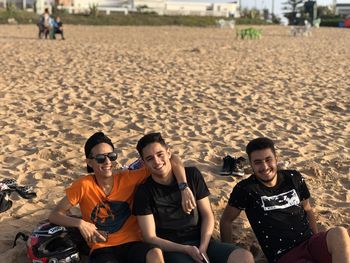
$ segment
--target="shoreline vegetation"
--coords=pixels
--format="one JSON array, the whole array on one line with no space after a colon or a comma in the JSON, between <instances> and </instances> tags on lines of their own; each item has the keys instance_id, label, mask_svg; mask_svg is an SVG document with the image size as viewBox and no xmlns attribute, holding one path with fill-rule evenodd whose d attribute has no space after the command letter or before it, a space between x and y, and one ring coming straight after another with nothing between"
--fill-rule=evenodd
<instances>
[{"instance_id":1,"label":"shoreline vegetation","mask_svg":"<svg viewBox=\"0 0 350 263\"><path fill-rule=\"evenodd\" d=\"M130 13L126 15L119 13L114 13L107 15L101 12L98 16L87 14L68 14L60 11L59 13L55 14L60 16L65 24L78 25L95 25L102 26L100 25L139 26L172 26L170 25L178 26L201 27L209 27L217 25L217 21L221 19L230 20L233 18L205 16L163 16L152 13ZM33 12L18 10L14 12L9 12L4 9L0 9L0 24L8 24L8 19L13 17L18 24L36 24L39 19L40 15ZM260 19L239 18L234 20L236 25L273 25L273 23Z\"/></svg>"},{"instance_id":2,"label":"shoreline vegetation","mask_svg":"<svg viewBox=\"0 0 350 263\"><path fill-rule=\"evenodd\" d=\"M212 27L217 26L217 21L221 19L228 21L234 20L236 25L274 25L279 24L279 19L272 21L259 18L253 18L247 17L235 18L204 16L186 16L176 15L172 16L166 15L159 15L155 13L142 13L136 12L125 15L121 13L112 13L108 16L103 12L94 12L92 9L90 13L70 14L65 11L56 10L53 14L54 16L59 15L65 24L77 25L120 26L176 26L199 27ZM9 19L16 22L14 24L35 24L38 22L40 15L35 13L14 8L7 8L9 9L0 8L0 24L9 24ZM343 22L344 18L337 16L330 16L326 17L321 17L321 27L338 27L340 22Z\"/></svg>"}]
</instances>

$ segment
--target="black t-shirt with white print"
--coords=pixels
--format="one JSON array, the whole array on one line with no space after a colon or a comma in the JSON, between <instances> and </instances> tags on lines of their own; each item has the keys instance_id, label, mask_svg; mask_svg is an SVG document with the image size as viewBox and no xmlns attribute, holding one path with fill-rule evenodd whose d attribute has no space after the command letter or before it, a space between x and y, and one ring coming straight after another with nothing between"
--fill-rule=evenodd
<instances>
[{"instance_id":1,"label":"black t-shirt with white print","mask_svg":"<svg viewBox=\"0 0 350 263\"><path fill-rule=\"evenodd\" d=\"M153 214L156 226L156 232L157 236L177 243L184 243L190 241L200 241L201 218L196 207L190 214L187 214L183 211L181 203L181 193L178 187L176 180L170 185L163 185L155 182L151 176L149 176L144 184L140 185L134 197L133 212L134 215L146 215ZM210 195L210 194L202 175L196 167L185 167L187 182L190 189L191 189L196 200L202 199Z\"/></svg>"},{"instance_id":2,"label":"black t-shirt with white print","mask_svg":"<svg viewBox=\"0 0 350 263\"><path fill-rule=\"evenodd\" d=\"M294 170L280 170L278 173L277 185L273 187L268 187L264 185L253 175L246 179L241 181L234 187L229 200L229 205L245 211L248 219L263 251L270 262L275 262L284 254L302 242L310 238L312 233L306 213L302 206L301 201L309 198L310 194L305 182L300 173Z\"/></svg>"}]
</instances>

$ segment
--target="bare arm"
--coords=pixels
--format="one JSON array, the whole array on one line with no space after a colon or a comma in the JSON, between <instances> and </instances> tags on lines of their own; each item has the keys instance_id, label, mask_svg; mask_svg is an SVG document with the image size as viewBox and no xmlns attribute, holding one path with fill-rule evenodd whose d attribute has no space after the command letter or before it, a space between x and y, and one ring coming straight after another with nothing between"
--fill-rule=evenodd
<instances>
[{"instance_id":1,"label":"bare arm","mask_svg":"<svg viewBox=\"0 0 350 263\"><path fill-rule=\"evenodd\" d=\"M202 199L197 201L198 203L198 209L201 216L202 221L201 224L201 240L200 244L199 249L200 252L206 254L206 251L208 247L214 228L214 218L209 199L210 198L206 197Z\"/></svg>"},{"instance_id":2,"label":"bare arm","mask_svg":"<svg viewBox=\"0 0 350 263\"><path fill-rule=\"evenodd\" d=\"M170 160L171 162L173 172L176 178L178 184L183 182L187 183L186 175L183 163L182 162L178 156L174 155L172 155ZM196 207L196 201L190 188L186 187L187 188L181 191L182 203L182 207L184 212L189 213Z\"/></svg>"},{"instance_id":3,"label":"bare arm","mask_svg":"<svg viewBox=\"0 0 350 263\"><path fill-rule=\"evenodd\" d=\"M87 242L96 242L96 239L102 241L106 241L105 237L98 232L96 226L93 224L83 220L83 219L72 217L67 215L67 212L73 207L70 203L66 196L57 204L57 205L54 209L49 216L49 221L52 223L68 227L77 227L80 231L82 235Z\"/></svg>"},{"instance_id":4,"label":"bare arm","mask_svg":"<svg viewBox=\"0 0 350 263\"><path fill-rule=\"evenodd\" d=\"M158 246L164 251L177 252L184 253L189 255L197 262L201 262L202 259L199 253L199 249L194 246L180 244L164 239L157 237L155 227L155 223L153 215L149 214L150 215L137 216L138 221L144 241Z\"/></svg>"},{"instance_id":5,"label":"bare arm","mask_svg":"<svg viewBox=\"0 0 350 263\"><path fill-rule=\"evenodd\" d=\"M238 208L230 206L228 203L227 205L220 220L220 229L221 241L224 242L231 243L232 241L232 222L239 216L241 212Z\"/></svg>"},{"instance_id":6,"label":"bare arm","mask_svg":"<svg viewBox=\"0 0 350 263\"><path fill-rule=\"evenodd\" d=\"M317 234L318 233L318 229L316 219L316 217L310 204L309 199L307 199L301 202L305 211L307 215L308 220L313 234Z\"/></svg>"}]
</instances>

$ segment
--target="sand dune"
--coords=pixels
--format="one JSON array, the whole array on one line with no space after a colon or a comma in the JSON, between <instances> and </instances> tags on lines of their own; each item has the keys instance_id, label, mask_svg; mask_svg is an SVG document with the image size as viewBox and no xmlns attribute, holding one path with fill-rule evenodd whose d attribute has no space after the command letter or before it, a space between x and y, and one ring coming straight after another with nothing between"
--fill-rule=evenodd
<instances>
[{"instance_id":1,"label":"sand dune","mask_svg":"<svg viewBox=\"0 0 350 263\"><path fill-rule=\"evenodd\" d=\"M0 215L0 255L5 262L26 262L24 241L12 248L13 238L18 231L30 232L39 220L44 219L62 196L64 188L85 172L83 146L87 137L96 131L102 130L112 137L118 149L120 166L129 163L137 156L135 146L139 136L151 131L161 131L176 153L189 165L196 165L203 173L212 194L211 199L215 215L219 219L231 191L239 178L218 176L225 154L244 156L245 143L258 136L268 136L276 141L281 160L291 162L290 167L300 170L304 174L313 197L312 199L321 229L334 225L350 228L350 81L349 72L350 50L350 31L345 29L325 28L313 30L311 37L291 37L287 27L264 27L262 40L235 40L235 32L229 29L165 27L100 27L67 25L65 41L38 40L35 26L0 26L0 33L0 179L16 178L19 184L32 185L38 194L37 198L27 201L12 193L13 207ZM245 247L252 249L258 262L264 262L254 236L244 215L234 225L234 239ZM213 235L218 236L218 221Z\"/></svg>"}]
</instances>

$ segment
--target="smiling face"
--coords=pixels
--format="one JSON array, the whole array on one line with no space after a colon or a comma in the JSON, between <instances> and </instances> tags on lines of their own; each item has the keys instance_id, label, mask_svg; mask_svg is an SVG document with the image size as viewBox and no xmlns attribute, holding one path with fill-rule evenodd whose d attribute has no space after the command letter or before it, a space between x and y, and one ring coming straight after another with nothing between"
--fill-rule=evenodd
<instances>
[{"instance_id":1,"label":"smiling face","mask_svg":"<svg viewBox=\"0 0 350 263\"><path fill-rule=\"evenodd\" d=\"M253 151L250 155L250 163L253 170L254 174L258 180L268 187L272 187L276 185L277 183L277 158L273 152L270 148L265 148L267 149L257 150Z\"/></svg>"},{"instance_id":2,"label":"smiling face","mask_svg":"<svg viewBox=\"0 0 350 263\"><path fill-rule=\"evenodd\" d=\"M110 177L112 174L113 164L108 157L106 157L104 162L100 164L94 158L90 159L90 158L86 159L87 164L91 167L94 171L95 176L101 178L101 179ZM91 151L91 157L95 157L100 154L106 155L107 154L113 152L113 148L109 144L105 143L100 143L93 147Z\"/></svg>"},{"instance_id":3,"label":"smiling face","mask_svg":"<svg viewBox=\"0 0 350 263\"><path fill-rule=\"evenodd\" d=\"M142 158L145 165L150 171L152 176L157 178L161 180L165 179L169 176L171 176L172 167L171 166L170 160L171 154L169 149L157 142L154 142L149 144L142 149Z\"/></svg>"}]
</instances>

